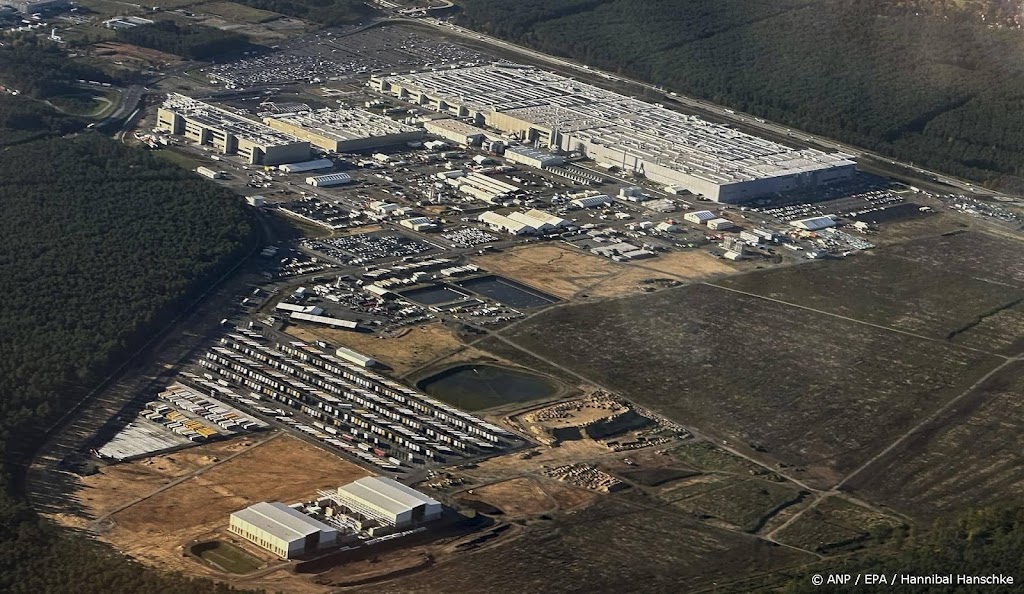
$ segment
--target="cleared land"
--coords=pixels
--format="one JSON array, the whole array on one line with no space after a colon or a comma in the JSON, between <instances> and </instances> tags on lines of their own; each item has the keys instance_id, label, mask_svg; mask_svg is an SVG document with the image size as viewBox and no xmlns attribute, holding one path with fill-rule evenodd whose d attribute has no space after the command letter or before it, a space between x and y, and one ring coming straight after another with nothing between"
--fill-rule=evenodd
<instances>
[{"instance_id":1,"label":"cleared land","mask_svg":"<svg viewBox=\"0 0 1024 594\"><path fill-rule=\"evenodd\" d=\"M613 297L637 293L642 290L642 280L668 278L682 281L708 278L725 273L734 272L735 268L703 252L674 252L660 255L656 258L633 264L621 264L562 245L541 244L513 248L500 253L475 257L471 261L487 270L513 279L564 299L583 294L593 297Z\"/></svg>"},{"instance_id":2,"label":"cleared land","mask_svg":"<svg viewBox=\"0 0 1024 594\"><path fill-rule=\"evenodd\" d=\"M684 424L695 426L741 447L758 448L760 457L806 468L802 478L827 488L955 395L961 393L998 364L998 358L704 285L693 285L625 299L551 309L508 331L507 337L522 346Z\"/></svg>"},{"instance_id":3,"label":"cleared land","mask_svg":"<svg viewBox=\"0 0 1024 594\"><path fill-rule=\"evenodd\" d=\"M754 479L719 475L715 477L701 477L708 480L680 481L685 483L662 493L658 496L684 510L723 521L741 530L751 532L757 531L767 519L780 509L801 500L803 493L791 484Z\"/></svg>"},{"instance_id":4,"label":"cleared land","mask_svg":"<svg viewBox=\"0 0 1024 594\"><path fill-rule=\"evenodd\" d=\"M881 514L839 498L830 497L814 508L805 513L797 520L776 535L777 541L825 554L836 553L853 548L859 548L872 538L883 540L887 538L902 526L902 522L891 516Z\"/></svg>"},{"instance_id":5,"label":"cleared land","mask_svg":"<svg viewBox=\"0 0 1024 594\"><path fill-rule=\"evenodd\" d=\"M181 557L180 544L222 533L230 513L259 501L281 501L289 503L313 497L317 488L334 487L370 474L366 470L298 439L285 435L251 448L246 452L112 515L113 526L101 537L137 559L162 568L189 571L196 571L196 561ZM98 481L92 489L109 492L125 489L125 480L112 477L109 481ZM144 481L147 466L138 461L125 466L136 466L137 473L128 482ZM166 471L153 471L160 481L167 481Z\"/></svg>"},{"instance_id":6,"label":"cleared land","mask_svg":"<svg viewBox=\"0 0 1024 594\"><path fill-rule=\"evenodd\" d=\"M197 12L208 13L223 17L228 20L254 24L264 23L281 17L280 14L265 10L250 7L240 4L232 2L215 2L195 7L193 10Z\"/></svg>"},{"instance_id":7,"label":"cleared land","mask_svg":"<svg viewBox=\"0 0 1024 594\"><path fill-rule=\"evenodd\" d=\"M705 525L683 511L652 509L658 503L643 497L629 498L616 495L599 498L594 505L572 514L556 516L550 523L536 524L523 536L497 547L458 558L416 575L358 590L367 593L450 592L579 592L583 591L630 592L640 589L646 592L685 592L707 583L806 563L814 558L792 549L774 546L755 538Z\"/></svg>"},{"instance_id":8,"label":"cleared land","mask_svg":"<svg viewBox=\"0 0 1024 594\"><path fill-rule=\"evenodd\" d=\"M996 245L989 244L988 236L965 233L966 241L981 243L977 247L942 245L956 238L933 238L905 246L906 251L892 249L884 253L864 254L838 262L816 262L791 268L739 276L717 282L718 285L931 337L945 339L964 334L959 343L984 346L985 342L970 337L978 322L1024 300L1024 282L1004 284L1015 279L996 270L993 274L982 268L986 261L973 261L971 252L1000 249L996 259L1010 256L1010 251L1024 249L1024 244L995 239ZM998 325L987 324L984 329L1005 349L1014 335L1009 332L1000 332ZM953 249L960 249L971 263L965 266L961 260L936 259L933 252L951 254Z\"/></svg>"},{"instance_id":9,"label":"cleared land","mask_svg":"<svg viewBox=\"0 0 1024 594\"><path fill-rule=\"evenodd\" d=\"M511 278L561 298L568 299L598 282L620 272L621 268L611 261L562 246L547 244L512 248L498 254L489 254L472 258L472 262L491 272Z\"/></svg>"},{"instance_id":10,"label":"cleared land","mask_svg":"<svg viewBox=\"0 0 1024 594\"><path fill-rule=\"evenodd\" d=\"M989 504L1018 502L1024 499L1024 466L1020 463L1024 444L1024 364L1018 363L1001 371L961 401L957 406L908 440L897 449L845 487L916 517L931 518Z\"/></svg>"},{"instance_id":11,"label":"cleared land","mask_svg":"<svg viewBox=\"0 0 1024 594\"><path fill-rule=\"evenodd\" d=\"M482 501L500 510L506 515L516 517L533 515L551 511L557 507L556 503L532 477L522 477L472 489L472 493L467 492L461 495L460 499L464 501L477 500Z\"/></svg>"},{"instance_id":12,"label":"cleared land","mask_svg":"<svg viewBox=\"0 0 1024 594\"><path fill-rule=\"evenodd\" d=\"M439 323L435 323L407 329L397 336L380 338L376 335L359 333L342 330L291 326L285 331L301 340L312 342L322 340L334 346L344 346L376 359L391 368L396 375L401 375L438 358L454 353L464 346L449 330Z\"/></svg>"}]
</instances>

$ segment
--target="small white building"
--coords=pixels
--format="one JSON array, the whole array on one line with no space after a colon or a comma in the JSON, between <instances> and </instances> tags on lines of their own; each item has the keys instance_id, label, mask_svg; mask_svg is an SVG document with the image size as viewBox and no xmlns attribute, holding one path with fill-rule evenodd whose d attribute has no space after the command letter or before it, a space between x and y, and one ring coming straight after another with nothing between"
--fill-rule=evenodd
<instances>
[{"instance_id":1,"label":"small white building","mask_svg":"<svg viewBox=\"0 0 1024 594\"><path fill-rule=\"evenodd\" d=\"M824 216L814 217L793 221L789 224L798 229L810 231L815 231L836 226L835 220L830 216Z\"/></svg>"},{"instance_id":2,"label":"small white building","mask_svg":"<svg viewBox=\"0 0 1024 594\"><path fill-rule=\"evenodd\" d=\"M607 205L612 203L611 197L604 195L596 195L572 200L571 204L577 208L584 209Z\"/></svg>"},{"instance_id":3,"label":"small white building","mask_svg":"<svg viewBox=\"0 0 1024 594\"><path fill-rule=\"evenodd\" d=\"M222 179L226 177L224 173L219 171L214 170L206 167L200 166L195 171L202 176L211 179Z\"/></svg>"},{"instance_id":4,"label":"small white building","mask_svg":"<svg viewBox=\"0 0 1024 594\"><path fill-rule=\"evenodd\" d=\"M682 217L687 221L698 224L705 224L706 222L716 218L716 216L710 210L702 210L685 213Z\"/></svg>"},{"instance_id":5,"label":"small white building","mask_svg":"<svg viewBox=\"0 0 1024 594\"><path fill-rule=\"evenodd\" d=\"M374 367L378 362L372 358L345 347L338 347L335 353L337 357L356 364L363 367Z\"/></svg>"},{"instance_id":6,"label":"small white building","mask_svg":"<svg viewBox=\"0 0 1024 594\"><path fill-rule=\"evenodd\" d=\"M657 231L664 232L673 232L677 231L679 227L674 223L664 221L657 224L655 228Z\"/></svg>"},{"instance_id":7,"label":"small white building","mask_svg":"<svg viewBox=\"0 0 1024 594\"><path fill-rule=\"evenodd\" d=\"M537 232L537 229L530 225L510 218L500 214L488 211L479 215L478 220L487 225L493 229L514 235L529 235Z\"/></svg>"},{"instance_id":8,"label":"small white building","mask_svg":"<svg viewBox=\"0 0 1024 594\"><path fill-rule=\"evenodd\" d=\"M402 226L418 232L427 232L436 230L438 227L432 220L426 217L415 217L399 221Z\"/></svg>"},{"instance_id":9,"label":"small white building","mask_svg":"<svg viewBox=\"0 0 1024 594\"><path fill-rule=\"evenodd\" d=\"M315 187L329 187L347 184L353 180L348 173L333 173L323 175L307 177L305 181L308 185Z\"/></svg>"},{"instance_id":10,"label":"small white building","mask_svg":"<svg viewBox=\"0 0 1024 594\"><path fill-rule=\"evenodd\" d=\"M727 230L732 229L736 227L735 223L734 223L728 219L722 218L716 218L709 220L705 223L710 229L715 230Z\"/></svg>"},{"instance_id":11,"label":"small white building","mask_svg":"<svg viewBox=\"0 0 1024 594\"><path fill-rule=\"evenodd\" d=\"M319 159L317 160L307 161L280 165L277 167L281 172L292 174L334 168L334 162L329 159Z\"/></svg>"}]
</instances>

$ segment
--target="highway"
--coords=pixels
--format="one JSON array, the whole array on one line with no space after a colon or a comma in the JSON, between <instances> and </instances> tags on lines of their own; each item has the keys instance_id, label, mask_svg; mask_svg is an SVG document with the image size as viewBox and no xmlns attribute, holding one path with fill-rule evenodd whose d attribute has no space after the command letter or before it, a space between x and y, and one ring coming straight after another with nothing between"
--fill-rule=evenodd
<instances>
[{"instance_id":1,"label":"highway","mask_svg":"<svg viewBox=\"0 0 1024 594\"><path fill-rule=\"evenodd\" d=\"M869 157L896 167L905 168L926 179L943 183L966 194L995 197L1004 197L1006 195L975 185L971 182L895 160L888 156L875 153L830 139L794 129L706 101L676 93L666 91L658 86L619 75L598 70L583 64L537 51L485 34L432 18L412 19L397 17L391 21L425 24L448 34L456 35L528 57L535 61L552 64L582 74L639 87L664 95L664 102L678 104L683 107L707 112L715 115L717 119L738 125L789 138L796 142L809 143L862 158Z\"/></svg>"}]
</instances>

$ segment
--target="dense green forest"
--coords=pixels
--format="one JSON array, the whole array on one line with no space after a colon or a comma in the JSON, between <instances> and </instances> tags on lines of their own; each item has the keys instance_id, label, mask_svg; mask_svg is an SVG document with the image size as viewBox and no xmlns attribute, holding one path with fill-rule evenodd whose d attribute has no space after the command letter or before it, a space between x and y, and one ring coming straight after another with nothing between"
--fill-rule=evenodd
<instances>
[{"instance_id":1,"label":"dense green forest","mask_svg":"<svg viewBox=\"0 0 1024 594\"><path fill-rule=\"evenodd\" d=\"M0 253L0 289L5 297L0 321L0 439L5 462L0 481L0 591L13 593L74 592L78 594L230 592L226 586L148 571L86 538L63 533L35 516L17 492L12 472L26 460L15 460L14 450L22 454L41 438L41 429L169 320L211 280L221 274L255 243L254 229L238 197L179 168L93 133L67 138L53 137L6 147L0 160L0 235L5 243Z\"/></svg>"},{"instance_id":2,"label":"dense green forest","mask_svg":"<svg viewBox=\"0 0 1024 594\"><path fill-rule=\"evenodd\" d=\"M956 517L937 521L929 530L906 540L894 554L869 553L850 558L838 564L831 563L824 567L818 566L793 581L786 590L792 594L830 591L834 588L815 586L810 582L812 574L846 574L869 573L890 576L903 574L916 576L959 574L978 576L1001 575L1014 577L1014 586L937 586L887 585L866 589L870 591L917 592L965 594L1020 591L1020 582L1024 573L1024 508L985 508Z\"/></svg>"},{"instance_id":3,"label":"dense green forest","mask_svg":"<svg viewBox=\"0 0 1024 594\"><path fill-rule=\"evenodd\" d=\"M645 0L521 0L512 4L485 0L458 0L464 9L459 18L463 24L536 48L630 76L909 161L1012 190L1024 190L1024 120L1018 116L1024 104L1024 33L1015 29L990 28L971 19L921 15L893 0Z\"/></svg>"},{"instance_id":4,"label":"dense green forest","mask_svg":"<svg viewBox=\"0 0 1024 594\"><path fill-rule=\"evenodd\" d=\"M204 59L220 55L242 51L248 46L248 38L241 34L201 25L180 25L172 21L159 21L151 24L117 30L116 34L119 41L154 49L191 59Z\"/></svg>"},{"instance_id":5,"label":"dense green forest","mask_svg":"<svg viewBox=\"0 0 1024 594\"><path fill-rule=\"evenodd\" d=\"M307 20L319 25L330 27L356 23L376 12L362 0L236 0L241 4L256 8Z\"/></svg>"},{"instance_id":6,"label":"dense green forest","mask_svg":"<svg viewBox=\"0 0 1024 594\"><path fill-rule=\"evenodd\" d=\"M0 84L30 97L42 99L48 99L62 95L79 92L75 86L78 80L84 80L113 83L123 82L103 70L70 58L59 46L33 36L15 37L11 42L0 47Z\"/></svg>"},{"instance_id":7,"label":"dense green forest","mask_svg":"<svg viewBox=\"0 0 1024 594\"><path fill-rule=\"evenodd\" d=\"M0 148L53 135L64 135L82 130L87 124L80 119L58 113L37 101L18 96L0 94Z\"/></svg>"}]
</instances>

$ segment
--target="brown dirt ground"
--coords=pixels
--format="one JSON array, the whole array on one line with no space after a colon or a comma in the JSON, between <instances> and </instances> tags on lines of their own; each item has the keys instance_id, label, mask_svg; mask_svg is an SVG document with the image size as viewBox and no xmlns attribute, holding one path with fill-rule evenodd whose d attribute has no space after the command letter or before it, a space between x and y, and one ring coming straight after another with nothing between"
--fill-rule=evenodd
<instances>
[{"instance_id":1,"label":"brown dirt ground","mask_svg":"<svg viewBox=\"0 0 1024 594\"><path fill-rule=\"evenodd\" d=\"M474 489L463 494L463 498L481 500L501 510L508 516L515 517L534 515L554 510L557 505L554 499L547 494L532 477L521 477Z\"/></svg>"},{"instance_id":2,"label":"brown dirt ground","mask_svg":"<svg viewBox=\"0 0 1024 594\"><path fill-rule=\"evenodd\" d=\"M709 277L736 272L738 268L703 251L688 251L686 252L674 252L662 254L655 258L634 263L633 266L648 270L648 274L654 271L670 275L681 280L694 280L705 279Z\"/></svg>"},{"instance_id":3,"label":"brown dirt ground","mask_svg":"<svg viewBox=\"0 0 1024 594\"><path fill-rule=\"evenodd\" d=\"M174 486L113 515L114 527L101 537L140 561L164 569L195 572L202 567L181 555L180 545L193 539L216 535L225 537L223 529L231 512L259 501L282 501L289 503L314 497L317 488L337 486L369 474L366 470L303 441L286 435L265 443L196 477ZM124 485L114 482L106 485L100 484L95 488L121 489ZM262 558L270 560L265 553L246 547Z\"/></svg>"},{"instance_id":4,"label":"brown dirt ground","mask_svg":"<svg viewBox=\"0 0 1024 594\"><path fill-rule=\"evenodd\" d=\"M97 517L133 500L151 493L176 479L259 443L261 439L246 437L200 446L177 452L105 467L97 474L81 478L82 488L75 497L90 515Z\"/></svg>"},{"instance_id":5,"label":"brown dirt ground","mask_svg":"<svg viewBox=\"0 0 1024 594\"><path fill-rule=\"evenodd\" d=\"M412 328L400 336L379 338L375 335L358 333L341 330L290 326L286 332L299 339L310 342L322 340L332 345L348 347L373 358L392 368L394 375L401 375L447 354L453 353L462 347L462 343L448 330L438 322Z\"/></svg>"},{"instance_id":6,"label":"brown dirt ground","mask_svg":"<svg viewBox=\"0 0 1024 594\"><path fill-rule=\"evenodd\" d=\"M581 508L587 506L600 496L593 491L572 486L557 480L548 478L539 479L542 487L558 506L559 511L565 512Z\"/></svg>"},{"instance_id":7,"label":"brown dirt ground","mask_svg":"<svg viewBox=\"0 0 1024 594\"><path fill-rule=\"evenodd\" d=\"M514 248L495 254L489 254L472 258L472 262L491 272L502 275L537 288L560 298L567 299L608 277L620 272L621 268L611 261L562 246L549 244L540 244Z\"/></svg>"}]
</instances>

